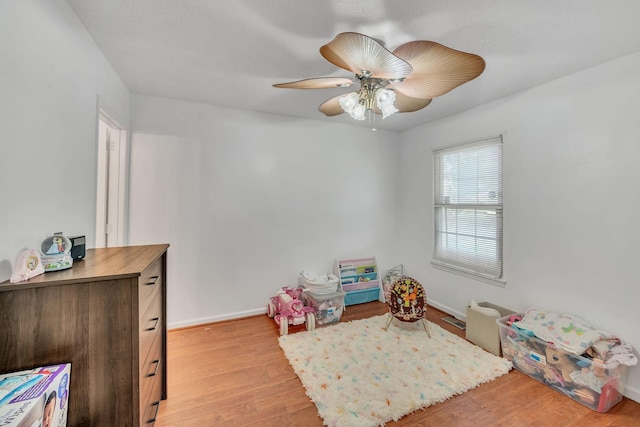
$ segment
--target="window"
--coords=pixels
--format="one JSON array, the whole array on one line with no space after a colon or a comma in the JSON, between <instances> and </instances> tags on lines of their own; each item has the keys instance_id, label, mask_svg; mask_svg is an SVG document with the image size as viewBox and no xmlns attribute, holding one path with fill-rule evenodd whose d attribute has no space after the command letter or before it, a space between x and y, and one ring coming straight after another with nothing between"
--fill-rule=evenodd
<instances>
[{"instance_id":1,"label":"window","mask_svg":"<svg viewBox=\"0 0 640 427\"><path fill-rule=\"evenodd\" d=\"M501 281L502 272L502 136L478 142L434 151L434 241L433 262L434 266L453 270L476 278Z\"/></svg>"}]
</instances>

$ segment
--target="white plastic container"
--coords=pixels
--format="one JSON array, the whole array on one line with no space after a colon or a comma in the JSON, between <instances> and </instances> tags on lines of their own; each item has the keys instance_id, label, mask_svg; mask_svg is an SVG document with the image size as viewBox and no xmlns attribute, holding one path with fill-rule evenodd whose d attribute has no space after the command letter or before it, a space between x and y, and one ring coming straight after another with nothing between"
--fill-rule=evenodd
<instances>
[{"instance_id":1,"label":"white plastic container","mask_svg":"<svg viewBox=\"0 0 640 427\"><path fill-rule=\"evenodd\" d=\"M328 274L318 275L312 272L302 271L299 277L299 286L305 289L310 293L317 296L322 295L334 294L338 289L339 278L330 273Z\"/></svg>"},{"instance_id":2,"label":"white plastic container","mask_svg":"<svg viewBox=\"0 0 640 427\"><path fill-rule=\"evenodd\" d=\"M496 319L499 329L503 357L513 362L514 368L536 380L582 404L593 410L601 413L606 412L622 400L626 382L628 367L619 363L608 364L604 362L600 363L580 355L571 355L561 350L555 350L561 357L555 356L560 360L564 360L565 367L572 371L570 377L585 375L592 379L589 383L579 384L574 381L567 383L562 379L562 371L554 361L547 358L546 348L553 348L549 343L528 335L516 328L512 328L510 324L510 315ZM519 313L520 318L525 314Z\"/></svg>"},{"instance_id":3,"label":"white plastic container","mask_svg":"<svg viewBox=\"0 0 640 427\"><path fill-rule=\"evenodd\" d=\"M346 291L338 290L333 293L319 296L314 295L310 292L303 292L302 297L303 301L309 306L314 307L316 323L319 326L339 322L344 309L344 302Z\"/></svg>"}]
</instances>

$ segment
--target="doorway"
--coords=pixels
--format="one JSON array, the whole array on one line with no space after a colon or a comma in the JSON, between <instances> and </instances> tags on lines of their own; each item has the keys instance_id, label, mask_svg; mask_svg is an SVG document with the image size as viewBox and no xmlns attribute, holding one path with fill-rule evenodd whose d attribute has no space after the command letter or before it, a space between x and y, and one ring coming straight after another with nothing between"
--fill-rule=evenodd
<instances>
[{"instance_id":1,"label":"doorway","mask_svg":"<svg viewBox=\"0 0 640 427\"><path fill-rule=\"evenodd\" d=\"M96 239L95 248L111 247L124 245L126 176L126 131L102 112L100 111L98 125L97 202L96 209Z\"/></svg>"}]
</instances>

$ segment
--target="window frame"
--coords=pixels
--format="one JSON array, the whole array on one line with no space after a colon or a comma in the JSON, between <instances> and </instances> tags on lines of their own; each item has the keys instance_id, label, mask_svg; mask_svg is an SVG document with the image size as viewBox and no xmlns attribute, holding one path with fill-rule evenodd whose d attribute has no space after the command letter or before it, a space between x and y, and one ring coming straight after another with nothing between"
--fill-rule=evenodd
<instances>
[{"instance_id":1,"label":"window frame","mask_svg":"<svg viewBox=\"0 0 640 427\"><path fill-rule=\"evenodd\" d=\"M504 211L503 188L503 156L504 142L502 134L469 143L458 144L446 147L433 149L433 240L431 265L435 268L464 276L502 287L506 285L504 277L504 226L503 215ZM484 272L482 268L467 264L460 260L466 258L456 251L456 257L447 258L443 253L448 248L438 247L439 239L438 233L442 222L439 213L442 209L455 210L457 214L473 212L495 212L495 233L488 239L496 242L495 256L491 261L498 265L498 274ZM499 147L499 154L497 155L495 184L498 189L497 203L483 203L477 200L477 193L475 203L466 200L462 203L452 203L445 197L445 188L444 170L438 166L445 154L453 154L485 147L495 147ZM475 230L471 236L475 242L484 238L481 231L478 231L478 219L474 218ZM458 235L457 228L455 233L444 232L448 234ZM480 252L474 251L474 257Z\"/></svg>"}]
</instances>

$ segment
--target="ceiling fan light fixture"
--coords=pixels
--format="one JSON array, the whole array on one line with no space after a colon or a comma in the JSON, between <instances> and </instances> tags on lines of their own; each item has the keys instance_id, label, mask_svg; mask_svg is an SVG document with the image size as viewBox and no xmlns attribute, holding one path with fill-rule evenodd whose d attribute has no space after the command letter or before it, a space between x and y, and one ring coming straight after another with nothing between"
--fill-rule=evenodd
<instances>
[{"instance_id":1,"label":"ceiling fan light fixture","mask_svg":"<svg viewBox=\"0 0 640 427\"><path fill-rule=\"evenodd\" d=\"M384 88L380 88L376 90L375 95L377 107L382 111L383 119L399 111L394 104L396 97L395 91L388 89Z\"/></svg>"},{"instance_id":2,"label":"ceiling fan light fixture","mask_svg":"<svg viewBox=\"0 0 640 427\"><path fill-rule=\"evenodd\" d=\"M360 92L352 92L340 97L338 100L340 107L354 119L357 120L365 120L365 114L367 109L365 104L360 100Z\"/></svg>"},{"instance_id":3,"label":"ceiling fan light fixture","mask_svg":"<svg viewBox=\"0 0 640 427\"><path fill-rule=\"evenodd\" d=\"M365 120L365 114L367 110L367 109L364 103L358 102L354 107L351 112L349 112L350 115L353 119L358 120Z\"/></svg>"},{"instance_id":4,"label":"ceiling fan light fixture","mask_svg":"<svg viewBox=\"0 0 640 427\"><path fill-rule=\"evenodd\" d=\"M358 103L360 97L358 92L351 92L339 98L339 103L341 108L347 113L351 114L351 112Z\"/></svg>"},{"instance_id":5,"label":"ceiling fan light fixture","mask_svg":"<svg viewBox=\"0 0 640 427\"><path fill-rule=\"evenodd\" d=\"M396 97L395 91L386 88L380 85L379 81L368 81L363 83L359 91L349 93L338 98L338 102L343 111L349 114L352 119L359 120L365 120L367 110L374 111L377 109L383 114L383 119L399 111L394 104Z\"/></svg>"}]
</instances>

